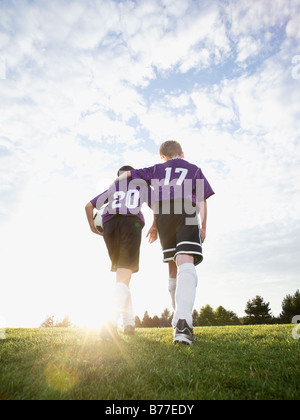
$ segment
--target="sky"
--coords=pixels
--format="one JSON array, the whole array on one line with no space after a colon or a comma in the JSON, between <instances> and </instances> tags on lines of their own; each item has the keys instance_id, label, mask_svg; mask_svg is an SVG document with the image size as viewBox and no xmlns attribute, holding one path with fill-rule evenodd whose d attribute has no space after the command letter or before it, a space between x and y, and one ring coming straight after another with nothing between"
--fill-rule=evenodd
<instances>
[{"instance_id":1,"label":"sky","mask_svg":"<svg viewBox=\"0 0 300 420\"><path fill-rule=\"evenodd\" d=\"M274 316L280 315L282 299L300 288L300 201L299 194L300 172L300 0L93 0L0 0L0 318L7 327L38 327L48 315L60 320L67 315L78 326L97 326L110 305L110 298L115 280L103 240L89 230L84 209L87 202L105 190L115 178L117 170L125 164L141 168L160 162L158 150L163 141L173 139L181 143L187 159L201 168L216 194L208 200L208 223L203 262L197 269L199 280L195 309L209 304L215 309L220 305L242 317L248 300L260 295L269 303ZM168 292L168 270L163 261L159 242L149 246L145 237L152 222L151 212L145 207L146 222L141 250L140 272L134 275L131 286L136 314L142 317L146 309L153 316L172 306Z\"/></svg>"}]
</instances>

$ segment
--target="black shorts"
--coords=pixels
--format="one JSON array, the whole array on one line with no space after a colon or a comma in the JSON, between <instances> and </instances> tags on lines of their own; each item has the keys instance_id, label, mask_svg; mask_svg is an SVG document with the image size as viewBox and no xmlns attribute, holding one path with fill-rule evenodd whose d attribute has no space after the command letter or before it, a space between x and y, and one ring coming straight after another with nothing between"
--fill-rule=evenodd
<instances>
[{"instance_id":1,"label":"black shorts","mask_svg":"<svg viewBox=\"0 0 300 420\"><path fill-rule=\"evenodd\" d=\"M134 273L139 272L139 263L141 239L141 235L144 225L140 219L136 216L128 216L116 215L115 217L104 224L104 231L103 235L112 264L111 271L116 272L118 268L124 268L129 269Z\"/></svg>"},{"instance_id":2,"label":"black shorts","mask_svg":"<svg viewBox=\"0 0 300 420\"><path fill-rule=\"evenodd\" d=\"M192 216L184 212L184 206L181 214L174 214L174 202L171 202L170 214L157 214L157 226L163 252L164 256L164 262L175 261L177 255L181 254L194 255L194 264L197 265L201 263L203 259L201 234L200 230L199 219L196 213Z\"/></svg>"}]
</instances>

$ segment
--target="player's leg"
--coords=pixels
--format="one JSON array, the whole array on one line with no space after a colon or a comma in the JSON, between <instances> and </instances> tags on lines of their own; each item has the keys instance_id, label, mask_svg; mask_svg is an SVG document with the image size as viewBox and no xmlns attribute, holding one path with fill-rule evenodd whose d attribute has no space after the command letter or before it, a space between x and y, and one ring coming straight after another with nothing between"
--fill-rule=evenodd
<instances>
[{"instance_id":1,"label":"player's leg","mask_svg":"<svg viewBox=\"0 0 300 420\"><path fill-rule=\"evenodd\" d=\"M116 275L116 284L121 283L125 285L129 288L131 279L133 273L131 269L127 268L117 268Z\"/></svg>"},{"instance_id":2,"label":"player's leg","mask_svg":"<svg viewBox=\"0 0 300 420\"><path fill-rule=\"evenodd\" d=\"M142 231L143 226L139 218L135 216L122 217L122 228L120 238L120 251L117 274L119 273L121 277L117 279L128 286L127 296L121 311L121 314L123 322L124 333L128 335L134 335L135 325L133 308L131 292L129 286L132 274L137 273L139 269L140 247L141 243ZM126 275L126 270L127 272L127 278Z\"/></svg>"},{"instance_id":3,"label":"player's leg","mask_svg":"<svg viewBox=\"0 0 300 420\"><path fill-rule=\"evenodd\" d=\"M195 300L198 281L196 270L194 264L194 257L190 255L180 254L176 259L178 266L177 286L175 300L176 298L176 308L173 319L174 335L174 343L182 343L190 345L196 340L194 338L192 314Z\"/></svg>"},{"instance_id":4,"label":"player's leg","mask_svg":"<svg viewBox=\"0 0 300 420\"><path fill-rule=\"evenodd\" d=\"M116 283L114 291L113 300L113 314L112 321L114 326L117 326L120 315L125 311L125 308L130 292L129 286L132 275L132 270L125 268L118 268L116 272Z\"/></svg>"},{"instance_id":5,"label":"player's leg","mask_svg":"<svg viewBox=\"0 0 300 420\"><path fill-rule=\"evenodd\" d=\"M172 306L175 311L175 305L176 307L175 301L175 297L177 281L177 267L176 262L172 261L169 261L169 282L168 289L171 297L172 305Z\"/></svg>"},{"instance_id":6,"label":"player's leg","mask_svg":"<svg viewBox=\"0 0 300 420\"><path fill-rule=\"evenodd\" d=\"M129 286L133 271L131 267L127 267L126 258L124 256L124 251L122 254L122 231L123 219L126 218L115 217L104 225L104 237L107 248L112 264L111 271L116 273L116 283L113 294L110 314L108 314L108 322L102 327L100 335L103 340L114 341L120 339L117 330L118 321L121 313L125 310L128 313L128 308L126 305L130 296ZM134 316L131 313L131 318Z\"/></svg>"},{"instance_id":7,"label":"player's leg","mask_svg":"<svg viewBox=\"0 0 300 420\"><path fill-rule=\"evenodd\" d=\"M132 328L134 329L134 319L132 306L131 299L131 293L129 288L130 282L132 275L132 270L124 268L118 268L116 272L116 284L113 293L111 313L109 317L109 321L102 327L100 335L101 335L101 338L107 341L119 341L121 338L117 330L120 317L122 314L123 320L123 324L128 321L128 325L133 322Z\"/></svg>"},{"instance_id":8,"label":"player's leg","mask_svg":"<svg viewBox=\"0 0 300 420\"><path fill-rule=\"evenodd\" d=\"M134 335L135 333L135 322L133 308L131 292L130 289L128 295L125 305L123 309L122 318L123 316L123 322L124 334L129 335Z\"/></svg>"},{"instance_id":9,"label":"player's leg","mask_svg":"<svg viewBox=\"0 0 300 420\"><path fill-rule=\"evenodd\" d=\"M177 242L175 258L178 269L176 295L176 308L173 321L175 335L174 342L181 341L191 345L194 340L192 314L195 301L198 282L198 278L195 266L199 264L202 260L202 244L200 234L200 228L198 223L191 224L186 224L186 220L185 215L178 216L177 231Z\"/></svg>"},{"instance_id":10,"label":"player's leg","mask_svg":"<svg viewBox=\"0 0 300 420\"><path fill-rule=\"evenodd\" d=\"M194 264L194 257L190 255L181 255L176 258L176 260L178 267L177 286L175 298L176 302L176 310L174 316L173 323L174 327L180 319L185 319L191 329L193 326L192 313L196 296L196 291L198 283L198 279L196 270Z\"/></svg>"},{"instance_id":11,"label":"player's leg","mask_svg":"<svg viewBox=\"0 0 300 420\"><path fill-rule=\"evenodd\" d=\"M116 300L116 311L118 311L118 320L120 315L122 315L124 331L125 335L133 335L135 328L135 323L133 310L132 299L130 288L130 281L133 273L131 269L119 268L117 271L117 282L116 289L118 289Z\"/></svg>"},{"instance_id":12,"label":"player's leg","mask_svg":"<svg viewBox=\"0 0 300 420\"><path fill-rule=\"evenodd\" d=\"M117 265L119 254L119 222L117 218L114 218L104 224L104 232L103 234L108 253L111 261L111 271L116 273L117 269ZM111 307L109 313L107 314L107 318L106 322L102 325L100 333L100 337L103 341L107 341L111 342L121 340L117 330L118 315L115 309L117 299L118 289L119 288L115 288L112 298Z\"/></svg>"},{"instance_id":13,"label":"player's leg","mask_svg":"<svg viewBox=\"0 0 300 420\"><path fill-rule=\"evenodd\" d=\"M164 263L168 263L169 271L168 289L171 297L172 306L175 311L175 297L177 278L177 266L174 260L174 256L176 251L176 225L173 219L173 215L170 215L161 213L157 215L157 227L163 253L163 259Z\"/></svg>"}]
</instances>

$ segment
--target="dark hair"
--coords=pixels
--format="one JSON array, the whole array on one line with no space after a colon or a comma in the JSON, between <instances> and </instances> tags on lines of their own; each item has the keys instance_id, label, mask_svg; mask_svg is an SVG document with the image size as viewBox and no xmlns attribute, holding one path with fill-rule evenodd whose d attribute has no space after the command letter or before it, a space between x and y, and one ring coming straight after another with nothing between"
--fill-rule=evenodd
<instances>
[{"instance_id":1,"label":"dark hair","mask_svg":"<svg viewBox=\"0 0 300 420\"><path fill-rule=\"evenodd\" d=\"M179 142L172 140L170 140L163 143L160 148L160 154L161 156L165 156L171 159L171 158L180 157L182 156L183 152L182 148Z\"/></svg>"},{"instance_id":2,"label":"dark hair","mask_svg":"<svg viewBox=\"0 0 300 420\"><path fill-rule=\"evenodd\" d=\"M118 176L119 176L124 172L130 171L135 169L134 168L130 166L124 166L120 168L118 172Z\"/></svg>"}]
</instances>

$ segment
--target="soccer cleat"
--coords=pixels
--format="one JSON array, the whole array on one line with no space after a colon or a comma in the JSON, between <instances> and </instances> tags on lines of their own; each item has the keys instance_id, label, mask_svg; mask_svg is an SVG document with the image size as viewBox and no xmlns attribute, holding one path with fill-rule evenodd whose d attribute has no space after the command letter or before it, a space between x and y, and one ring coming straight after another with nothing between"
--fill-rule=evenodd
<instances>
[{"instance_id":1,"label":"soccer cleat","mask_svg":"<svg viewBox=\"0 0 300 420\"><path fill-rule=\"evenodd\" d=\"M176 327L174 327L174 337L173 344L181 343L187 345L192 345L195 341L195 337L193 331L193 329L189 327L186 320L184 320L180 319L177 323Z\"/></svg>"},{"instance_id":2,"label":"soccer cleat","mask_svg":"<svg viewBox=\"0 0 300 420\"><path fill-rule=\"evenodd\" d=\"M123 341L123 340L119 334L116 326L115 326L109 321L110 322L106 322L102 327L100 331L100 339L103 341L110 342L110 343Z\"/></svg>"},{"instance_id":3,"label":"soccer cleat","mask_svg":"<svg viewBox=\"0 0 300 420\"><path fill-rule=\"evenodd\" d=\"M131 325L128 325L124 327L124 334L130 336L134 336L135 334L135 327Z\"/></svg>"}]
</instances>

